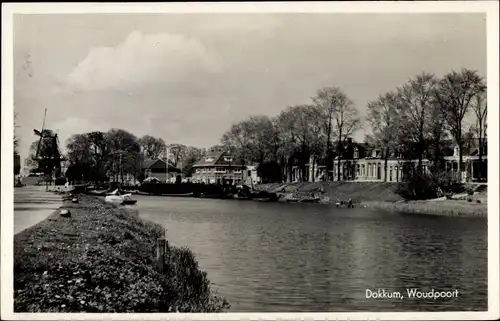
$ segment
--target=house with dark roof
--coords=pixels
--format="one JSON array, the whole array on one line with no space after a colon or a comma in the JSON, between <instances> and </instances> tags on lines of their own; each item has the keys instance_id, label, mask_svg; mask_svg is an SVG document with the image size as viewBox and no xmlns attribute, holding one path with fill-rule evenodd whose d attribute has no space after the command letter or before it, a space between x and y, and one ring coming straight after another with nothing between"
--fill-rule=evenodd
<instances>
[{"instance_id":1,"label":"house with dark roof","mask_svg":"<svg viewBox=\"0 0 500 321\"><path fill-rule=\"evenodd\" d=\"M209 184L219 184L225 181L228 181L237 185L246 184L248 179L252 179L251 183L255 183L254 180L258 181L254 172L256 169L252 167L247 168L239 158L237 158L229 152L225 151L215 151L205 156L193 165L194 173L193 171L192 178L193 182L203 182Z\"/></svg>"},{"instance_id":2,"label":"house with dark roof","mask_svg":"<svg viewBox=\"0 0 500 321\"><path fill-rule=\"evenodd\" d=\"M178 176L182 176L181 175L182 170L173 165L171 161L168 162L168 172L167 169L167 163L160 159L147 159L142 163L141 170L144 174L146 178L151 177L149 178L156 177L160 182L164 182L168 181L171 182L175 182Z\"/></svg>"}]
</instances>

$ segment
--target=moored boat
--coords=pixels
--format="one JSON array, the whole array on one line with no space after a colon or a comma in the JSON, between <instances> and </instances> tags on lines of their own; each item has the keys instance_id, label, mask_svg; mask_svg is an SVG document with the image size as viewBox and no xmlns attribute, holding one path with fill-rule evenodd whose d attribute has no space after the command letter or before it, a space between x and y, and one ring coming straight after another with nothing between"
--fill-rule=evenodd
<instances>
[{"instance_id":1,"label":"moored boat","mask_svg":"<svg viewBox=\"0 0 500 321\"><path fill-rule=\"evenodd\" d=\"M137 203L137 200L133 200L131 197L131 193L123 194L122 195L118 189L117 189L112 192L107 194L105 197L105 202L118 205L129 205Z\"/></svg>"},{"instance_id":2,"label":"moored boat","mask_svg":"<svg viewBox=\"0 0 500 321\"><path fill-rule=\"evenodd\" d=\"M279 200L279 196L275 193L271 193L263 191L259 191L261 192L250 194L251 199L256 201L263 202L275 202Z\"/></svg>"}]
</instances>

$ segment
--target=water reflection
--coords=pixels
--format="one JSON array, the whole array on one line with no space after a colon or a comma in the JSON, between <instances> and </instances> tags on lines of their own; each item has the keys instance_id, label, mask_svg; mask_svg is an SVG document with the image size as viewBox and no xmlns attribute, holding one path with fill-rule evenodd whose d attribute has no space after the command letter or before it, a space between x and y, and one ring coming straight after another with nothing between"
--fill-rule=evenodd
<instances>
[{"instance_id":1,"label":"water reflection","mask_svg":"<svg viewBox=\"0 0 500 321\"><path fill-rule=\"evenodd\" d=\"M202 267L221 294L230 300L234 312L270 311L386 311L487 309L486 256L486 225L484 221L441 217L437 218L411 215L400 215L364 209L340 209L311 204L307 205L171 198L139 196L138 201L141 216L166 226L169 241L176 245L186 245L194 251ZM389 290L405 291L406 287L441 290L458 288L463 294L456 300L425 301L391 299L381 300L365 299L366 289L383 288Z\"/></svg>"}]
</instances>

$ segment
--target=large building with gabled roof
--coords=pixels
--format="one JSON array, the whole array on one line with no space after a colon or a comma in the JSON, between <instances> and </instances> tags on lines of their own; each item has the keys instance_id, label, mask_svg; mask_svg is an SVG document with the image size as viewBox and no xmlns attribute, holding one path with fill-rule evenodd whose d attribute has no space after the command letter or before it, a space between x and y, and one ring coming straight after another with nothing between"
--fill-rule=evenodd
<instances>
[{"instance_id":1,"label":"large building with gabled roof","mask_svg":"<svg viewBox=\"0 0 500 321\"><path fill-rule=\"evenodd\" d=\"M244 184L257 183L259 182L255 172L256 172L255 166L251 167L245 166L241 160L230 153L226 151L216 151L201 158L198 162L193 165L194 171L192 175L192 182L202 182L208 184L219 184L225 181L238 185ZM250 183L249 180L253 180Z\"/></svg>"}]
</instances>

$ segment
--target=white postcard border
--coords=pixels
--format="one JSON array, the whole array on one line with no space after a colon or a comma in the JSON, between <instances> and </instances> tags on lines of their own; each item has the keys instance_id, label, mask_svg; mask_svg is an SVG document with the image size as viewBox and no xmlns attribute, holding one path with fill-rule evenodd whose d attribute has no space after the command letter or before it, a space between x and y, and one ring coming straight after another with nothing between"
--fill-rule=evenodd
<instances>
[{"instance_id":1,"label":"white postcard border","mask_svg":"<svg viewBox=\"0 0 500 321\"><path fill-rule=\"evenodd\" d=\"M372 312L342 313L239 313L205 314L106 314L60 313L13 313L13 156L13 18L14 13L32 14L99 13L340 13L429 13L433 12L448 13L487 13L487 61L488 105L499 107L498 89L499 85L499 6L497 1L444 1L408 2L404 1L392 2L352 2L315 2L207 3L48 3L2 4L2 154L1 233L1 318L8 320L57 320L61 319L88 320L126 320L131 319L154 320L162 319L183 320L236 320L279 319L344 320L407 320L412 319L431 320L499 319L499 197L499 147L499 109L494 107L489 110L488 120L490 124L488 128L489 152L488 172L490 178L488 184L488 312L424 312L390 313Z\"/></svg>"}]
</instances>

